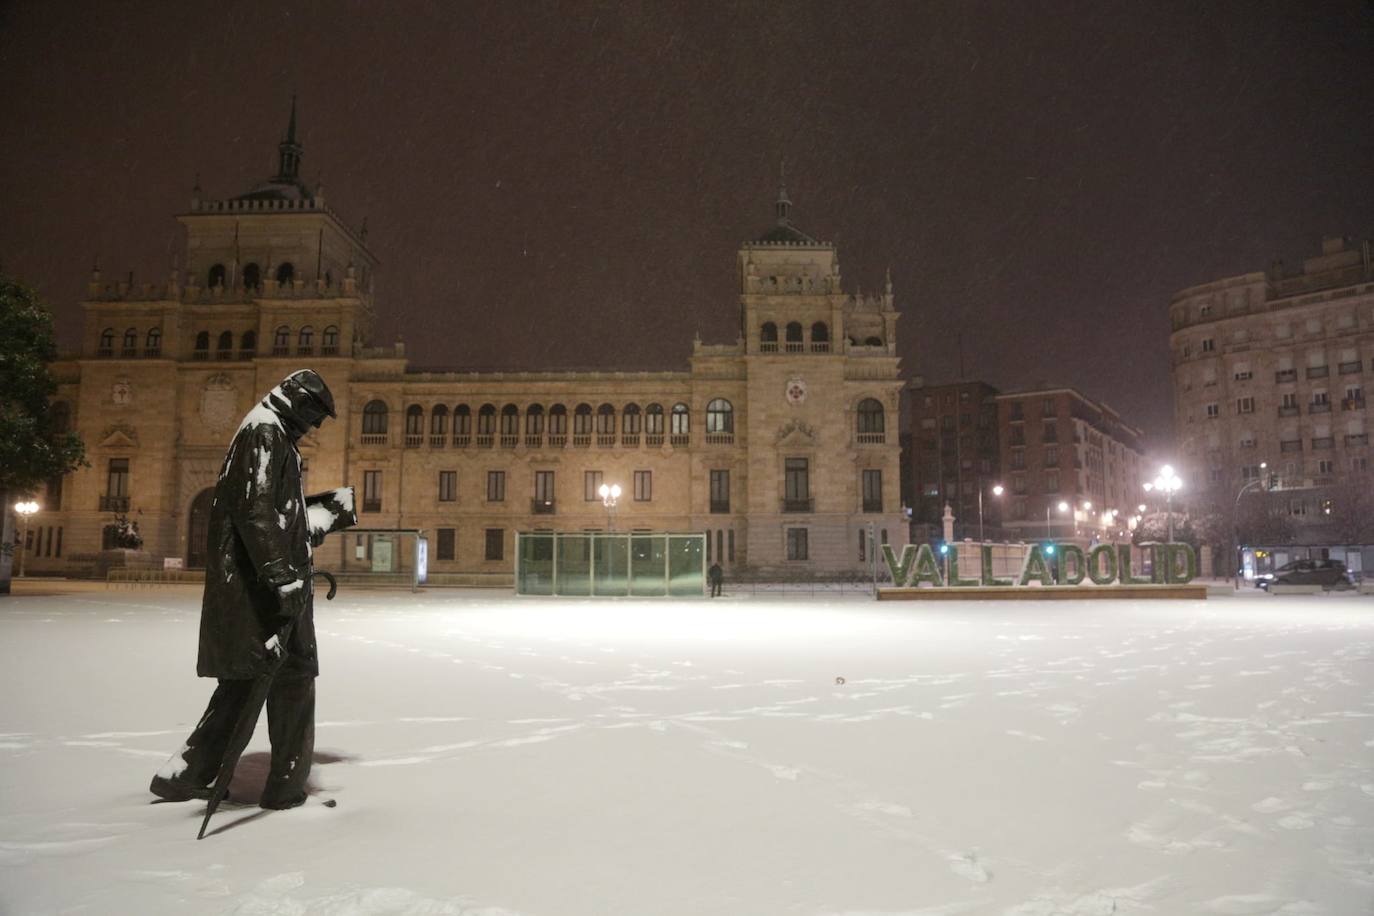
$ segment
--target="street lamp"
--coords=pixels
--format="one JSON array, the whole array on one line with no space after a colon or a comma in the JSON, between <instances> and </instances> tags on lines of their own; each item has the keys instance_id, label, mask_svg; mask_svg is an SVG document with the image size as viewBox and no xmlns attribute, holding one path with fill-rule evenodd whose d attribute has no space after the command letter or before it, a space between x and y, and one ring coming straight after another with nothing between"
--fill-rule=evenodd
<instances>
[{"instance_id":1,"label":"street lamp","mask_svg":"<svg viewBox=\"0 0 1374 916\"><path fill-rule=\"evenodd\" d=\"M613 511L621 494L622 490L618 484L614 484L608 485L603 483L599 488L598 491L604 506L606 507L608 516L608 531L613 531Z\"/></svg>"},{"instance_id":2,"label":"street lamp","mask_svg":"<svg viewBox=\"0 0 1374 916\"><path fill-rule=\"evenodd\" d=\"M1234 529L1236 544L1236 587L1239 588L1243 567L1243 547L1241 541L1241 535L1239 514L1241 497L1248 491L1264 483L1267 476L1263 473L1267 468L1267 462L1261 462L1259 468L1261 472L1259 476L1243 484L1236 497L1234 514Z\"/></svg>"},{"instance_id":3,"label":"street lamp","mask_svg":"<svg viewBox=\"0 0 1374 916\"><path fill-rule=\"evenodd\" d=\"M1051 527L1051 505L1047 503L1046 510L1046 539L1052 538ZM1069 511L1069 503L1062 501L1058 503L1058 509L1061 513L1065 513Z\"/></svg>"},{"instance_id":4,"label":"street lamp","mask_svg":"<svg viewBox=\"0 0 1374 916\"><path fill-rule=\"evenodd\" d=\"M983 490L980 484L978 492L979 534L979 540L980 544L985 541L984 534L983 503ZM997 484L992 487L992 494L996 497L1000 497L1004 491L1003 485Z\"/></svg>"},{"instance_id":5,"label":"street lamp","mask_svg":"<svg viewBox=\"0 0 1374 916\"><path fill-rule=\"evenodd\" d=\"M1173 532L1171 502L1173 493L1182 488L1182 482L1170 465L1165 465L1153 483L1153 489L1163 491L1166 496L1166 512L1168 516L1167 541L1173 543ZM1151 490L1151 484L1145 484L1146 491Z\"/></svg>"},{"instance_id":6,"label":"street lamp","mask_svg":"<svg viewBox=\"0 0 1374 916\"><path fill-rule=\"evenodd\" d=\"M30 500L18 502L15 506L15 510L21 517L23 522L21 539L19 548L20 552L20 559L18 576L22 579L25 575L24 566L28 543L27 533L29 518L39 510L39 504L35 501Z\"/></svg>"}]
</instances>

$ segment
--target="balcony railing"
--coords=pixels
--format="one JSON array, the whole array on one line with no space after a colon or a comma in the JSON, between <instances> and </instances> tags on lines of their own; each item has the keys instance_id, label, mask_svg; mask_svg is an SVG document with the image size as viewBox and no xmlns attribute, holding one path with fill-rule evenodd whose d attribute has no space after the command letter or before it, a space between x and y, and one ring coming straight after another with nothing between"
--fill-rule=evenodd
<instances>
[{"instance_id":1,"label":"balcony railing","mask_svg":"<svg viewBox=\"0 0 1374 916\"><path fill-rule=\"evenodd\" d=\"M1346 398L1342 400L1342 409L1345 411L1365 410L1365 400L1361 397L1357 398Z\"/></svg>"},{"instance_id":2,"label":"balcony railing","mask_svg":"<svg viewBox=\"0 0 1374 916\"><path fill-rule=\"evenodd\" d=\"M560 433L551 433L548 437L548 446L551 448L564 448L567 443L567 435Z\"/></svg>"},{"instance_id":3,"label":"balcony railing","mask_svg":"<svg viewBox=\"0 0 1374 916\"><path fill-rule=\"evenodd\" d=\"M471 443L471 435L467 433L455 433L453 437L452 442L454 448L467 448Z\"/></svg>"},{"instance_id":4,"label":"balcony railing","mask_svg":"<svg viewBox=\"0 0 1374 916\"><path fill-rule=\"evenodd\" d=\"M860 444L883 444L885 441L885 432L858 432L856 441Z\"/></svg>"},{"instance_id":5,"label":"balcony railing","mask_svg":"<svg viewBox=\"0 0 1374 916\"><path fill-rule=\"evenodd\" d=\"M483 434L479 433L476 437L475 441L476 447L489 449L493 447L494 439L494 434Z\"/></svg>"},{"instance_id":6,"label":"balcony railing","mask_svg":"<svg viewBox=\"0 0 1374 916\"><path fill-rule=\"evenodd\" d=\"M865 499L863 502L863 513L879 513L883 512L883 506L881 500L871 500Z\"/></svg>"},{"instance_id":7,"label":"balcony railing","mask_svg":"<svg viewBox=\"0 0 1374 916\"><path fill-rule=\"evenodd\" d=\"M150 347L144 349L144 358L160 358L161 354L161 350L160 347Z\"/></svg>"},{"instance_id":8,"label":"balcony railing","mask_svg":"<svg viewBox=\"0 0 1374 916\"><path fill-rule=\"evenodd\" d=\"M1341 374L1350 374L1359 373L1362 368L1362 364L1359 360L1352 362L1343 362L1338 365L1338 369Z\"/></svg>"},{"instance_id":9,"label":"balcony railing","mask_svg":"<svg viewBox=\"0 0 1374 916\"><path fill-rule=\"evenodd\" d=\"M774 353L778 352L778 343L775 341L760 341L760 352L767 353Z\"/></svg>"},{"instance_id":10,"label":"balcony railing","mask_svg":"<svg viewBox=\"0 0 1374 916\"><path fill-rule=\"evenodd\" d=\"M1331 410L1331 405L1329 401L1323 402L1312 402L1309 406L1309 413L1329 413Z\"/></svg>"},{"instance_id":11,"label":"balcony railing","mask_svg":"<svg viewBox=\"0 0 1374 916\"><path fill-rule=\"evenodd\" d=\"M809 513L813 511L813 498L785 498L782 502L782 511L785 513Z\"/></svg>"},{"instance_id":12,"label":"balcony railing","mask_svg":"<svg viewBox=\"0 0 1374 916\"><path fill-rule=\"evenodd\" d=\"M1278 409L1278 414L1280 417L1297 416L1300 412L1300 408L1295 405L1290 406L1280 406Z\"/></svg>"},{"instance_id":13,"label":"balcony railing","mask_svg":"<svg viewBox=\"0 0 1374 916\"><path fill-rule=\"evenodd\" d=\"M728 514L730 511L730 501L727 499L722 500L718 499L711 499L709 505L709 511L713 514Z\"/></svg>"},{"instance_id":14,"label":"balcony railing","mask_svg":"<svg viewBox=\"0 0 1374 916\"><path fill-rule=\"evenodd\" d=\"M448 437L444 434L431 434L429 438L429 446L432 448L443 448L447 445Z\"/></svg>"},{"instance_id":15,"label":"balcony railing","mask_svg":"<svg viewBox=\"0 0 1374 916\"><path fill-rule=\"evenodd\" d=\"M137 347L124 347L121 352L121 358L132 359L138 356Z\"/></svg>"},{"instance_id":16,"label":"balcony railing","mask_svg":"<svg viewBox=\"0 0 1374 916\"><path fill-rule=\"evenodd\" d=\"M407 433L404 438L404 444L405 448L419 448L423 442L423 435L416 433Z\"/></svg>"},{"instance_id":17,"label":"balcony railing","mask_svg":"<svg viewBox=\"0 0 1374 916\"><path fill-rule=\"evenodd\" d=\"M335 345L322 345L321 350L321 356L334 356L338 354L338 347Z\"/></svg>"},{"instance_id":18,"label":"balcony railing","mask_svg":"<svg viewBox=\"0 0 1374 916\"><path fill-rule=\"evenodd\" d=\"M233 349L225 348L216 351L215 358L218 361L231 361L234 356Z\"/></svg>"},{"instance_id":19,"label":"balcony railing","mask_svg":"<svg viewBox=\"0 0 1374 916\"><path fill-rule=\"evenodd\" d=\"M645 445L648 447L661 447L664 441L664 435L660 433L656 434L646 434L645 439Z\"/></svg>"},{"instance_id":20,"label":"balcony railing","mask_svg":"<svg viewBox=\"0 0 1374 916\"><path fill-rule=\"evenodd\" d=\"M101 347L97 349L96 354L98 358L112 358L113 354L112 348L108 347Z\"/></svg>"},{"instance_id":21,"label":"balcony railing","mask_svg":"<svg viewBox=\"0 0 1374 916\"><path fill-rule=\"evenodd\" d=\"M362 505L363 512L381 512L382 504L380 499L371 500L365 499Z\"/></svg>"},{"instance_id":22,"label":"balcony railing","mask_svg":"<svg viewBox=\"0 0 1374 916\"><path fill-rule=\"evenodd\" d=\"M1280 449L1282 453L1298 452L1302 451L1302 440L1298 439L1294 440L1280 440Z\"/></svg>"},{"instance_id":23,"label":"balcony railing","mask_svg":"<svg viewBox=\"0 0 1374 916\"><path fill-rule=\"evenodd\" d=\"M245 349L239 351L239 360L244 361L254 359L256 355L255 349Z\"/></svg>"},{"instance_id":24,"label":"balcony railing","mask_svg":"<svg viewBox=\"0 0 1374 916\"><path fill-rule=\"evenodd\" d=\"M550 515L555 514L556 508L555 500L551 499L542 500L537 498L531 500L531 513L538 515Z\"/></svg>"},{"instance_id":25,"label":"balcony railing","mask_svg":"<svg viewBox=\"0 0 1374 916\"><path fill-rule=\"evenodd\" d=\"M616 437L614 433L609 434L597 434L596 438L598 447L609 448L616 446Z\"/></svg>"},{"instance_id":26,"label":"balcony railing","mask_svg":"<svg viewBox=\"0 0 1374 916\"><path fill-rule=\"evenodd\" d=\"M130 503L130 497L126 496L101 496L99 499L99 511L122 512L128 512Z\"/></svg>"},{"instance_id":27,"label":"balcony railing","mask_svg":"<svg viewBox=\"0 0 1374 916\"><path fill-rule=\"evenodd\" d=\"M1329 366L1313 366L1306 369L1306 377L1310 379L1327 377L1329 374Z\"/></svg>"},{"instance_id":28,"label":"balcony railing","mask_svg":"<svg viewBox=\"0 0 1374 916\"><path fill-rule=\"evenodd\" d=\"M804 352L804 344L801 342L786 342L784 346L784 351L790 353L797 353Z\"/></svg>"},{"instance_id":29,"label":"balcony railing","mask_svg":"<svg viewBox=\"0 0 1374 916\"><path fill-rule=\"evenodd\" d=\"M690 445L690 434L686 433L675 433L670 435L669 440L671 446L678 447L686 446Z\"/></svg>"},{"instance_id":30,"label":"balcony railing","mask_svg":"<svg viewBox=\"0 0 1374 916\"><path fill-rule=\"evenodd\" d=\"M639 434L622 434L621 444L625 447L638 447L640 442L640 438Z\"/></svg>"},{"instance_id":31,"label":"balcony railing","mask_svg":"<svg viewBox=\"0 0 1374 916\"><path fill-rule=\"evenodd\" d=\"M209 351L202 349L193 350L192 357L193 361L208 361L209 357Z\"/></svg>"},{"instance_id":32,"label":"balcony railing","mask_svg":"<svg viewBox=\"0 0 1374 916\"><path fill-rule=\"evenodd\" d=\"M1368 433L1361 433L1359 434L1347 434L1344 438L1344 443L1347 447L1358 446L1368 446Z\"/></svg>"},{"instance_id":33,"label":"balcony railing","mask_svg":"<svg viewBox=\"0 0 1374 916\"><path fill-rule=\"evenodd\" d=\"M707 433L705 438L708 445L732 445L734 441L734 433Z\"/></svg>"},{"instance_id":34,"label":"balcony railing","mask_svg":"<svg viewBox=\"0 0 1374 916\"><path fill-rule=\"evenodd\" d=\"M272 349L272 356L278 356L282 357L291 355L289 346L274 346Z\"/></svg>"},{"instance_id":35,"label":"balcony railing","mask_svg":"<svg viewBox=\"0 0 1374 916\"><path fill-rule=\"evenodd\" d=\"M579 434L575 433L572 438L573 448L590 448L592 438L590 434Z\"/></svg>"},{"instance_id":36,"label":"balcony railing","mask_svg":"<svg viewBox=\"0 0 1374 916\"><path fill-rule=\"evenodd\" d=\"M297 347L297 356L312 356L314 352L313 346L309 345L305 345Z\"/></svg>"},{"instance_id":37,"label":"balcony railing","mask_svg":"<svg viewBox=\"0 0 1374 916\"><path fill-rule=\"evenodd\" d=\"M1296 379L1296 369L1288 369L1286 370L1280 370L1275 372L1275 379L1276 383L1294 382Z\"/></svg>"},{"instance_id":38,"label":"balcony railing","mask_svg":"<svg viewBox=\"0 0 1374 916\"><path fill-rule=\"evenodd\" d=\"M811 345L811 352L824 353L830 351L830 345L828 341L824 342L815 342L813 341Z\"/></svg>"},{"instance_id":39,"label":"balcony railing","mask_svg":"<svg viewBox=\"0 0 1374 916\"><path fill-rule=\"evenodd\" d=\"M1311 440L1313 450L1327 450L1333 448L1334 444L1334 437L1329 436L1325 437L1315 437Z\"/></svg>"},{"instance_id":40,"label":"balcony railing","mask_svg":"<svg viewBox=\"0 0 1374 916\"><path fill-rule=\"evenodd\" d=\"M516 447L519 441L519 436L515 434L502 434L500 438L500 447L507 449L512 449Z\"/></svg>"},{"instance_id":41,"label":"balcony railing","mask_svg":"<svg viewBox=\"0 0 1374 916\"><path fill-rule=\"evenodd\" d=\"M524 439L524 443L527 448L541 448L543 444L543 436L540 434L527 434Z\"/></svg>"}]
</instances>

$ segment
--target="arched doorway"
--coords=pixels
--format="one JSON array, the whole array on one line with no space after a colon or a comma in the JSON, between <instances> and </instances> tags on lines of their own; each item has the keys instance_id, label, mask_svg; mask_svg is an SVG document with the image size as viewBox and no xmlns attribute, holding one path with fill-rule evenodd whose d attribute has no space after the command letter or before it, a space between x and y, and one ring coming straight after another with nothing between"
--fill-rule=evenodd
<instances>
[{"instance_id":1,"label":"arched doorway","mask_svg":"<svg viewBox=\"0 0 1374 916\"><path fill-rule=\"evenodd\" d=\"M189 515L186 560L186 568L205 568L208 548L209 523L214 494L214 487L203 489L196 497L191 504Z\"/></svg>"}]
</instances>

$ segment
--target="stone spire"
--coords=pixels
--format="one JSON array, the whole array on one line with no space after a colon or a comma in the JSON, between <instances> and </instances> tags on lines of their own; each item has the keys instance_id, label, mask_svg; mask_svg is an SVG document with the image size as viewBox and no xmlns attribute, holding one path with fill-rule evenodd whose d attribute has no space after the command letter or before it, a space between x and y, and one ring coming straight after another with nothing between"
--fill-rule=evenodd
<instances>
[{"instance_id":1,"label":"stone spire","mask_svg":"<svg viewBox=\"0 0 1374 916\"><path fill-rule=\"evenodd\" d=\"M279 144L279 166L278 173L272 181L290 183L299 182L299 170L303 149L296 139L296 97L293 93L290 118L285 138Z\"/></svg>"},{"instance_id":2,"label":"stone spire","mask_svg":"<svg viewBox=\"0 0 1374 916\"><path fill-rule=\"evenodd\" d=\"M780 166L780 172L778 196L774 206L778 226L790 226L790 212L791 202L787 195L785 187L785 161Z\"/></svg>"}]
</instances>

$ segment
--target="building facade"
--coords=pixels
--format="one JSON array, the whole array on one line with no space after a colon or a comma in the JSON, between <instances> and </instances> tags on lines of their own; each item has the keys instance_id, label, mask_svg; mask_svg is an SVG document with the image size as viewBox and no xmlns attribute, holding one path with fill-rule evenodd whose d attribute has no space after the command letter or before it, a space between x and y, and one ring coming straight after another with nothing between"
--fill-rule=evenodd
<instances>
[{"instance_id":1,"label":"building facade","mask_svg":"<svg viewBox=\"0 0 1374 916\"><path fill-rule=\"evenodd\" d=\"M735 265L742 334L733 344L693 343L685 372L428 372L412 370L402 346L372 347L374 259L362 228L351 227L301 180L294 110L275 177L243 195L205 200L198 188L188 211L177 217L185 231L185 265L159 284L110 283L95 270L89 285L81 352L54 364L59 409L86 441L90 466L53 485L34 524L57 536L57 550L30 552L30 569L83 569L109 542L106 529L120 513L139 523L147 554L202 565L210 500L225 448L245 412L287 373L305 365L319 370L334 391L339 418L301 440L308 488L355 486L363 527L423 529L429 539L431 576L509 576L515 532L522 530L656 530L706 532L713 561L785 574L824 575L865 570L863 535L906 542L899 490L897 317L890 282L879 296L849 295L842 289L837 250L794 227L786 192L780 191L772 228L739 248ZM358 555L342 536L316 555L323 565L346 568ZM608 510L598 492L602 482L623 488L617 506Z\"/></svg>"},{"instance_id":2,"label":"building facade","mask_svg":"<svg viewBox=\"0 0 1374 916\"><path fill-rule=\"evenodd\" d=\"M1170 300L1172 373L1179 460L1185 480L1195 481L1194 490L1223 509L1238 503L1248 483L1261 481L1279 510L1290 518L1289 537L1299 543L1360 543L1338 521L1345 515L1369 515L1353 506L1366 503L1370 487L1365 385L1374 370L1374 268L1369 241L1357 244L1343 238L1326 238L1319 255L1306 259L1296 271L1275 262L1268 270L1219 279L1180 291Z\"/></svg>"},{"instance_id":3,"label":"building facade","mask_svg":"<svg viewBox=\"0 0 1374 916\"><path fill-rule=\"evenodd\" d=\"M1143 431L1124 422L1112 408L1068 387L1046 387L997 395L997 420L1001 449L1005 527L1023 539L1045 538L1123 540L1129 536L1129 522L1143 499Z\"/></svg>"},{"instance_id":4,"label":"building facade","mask_svg":"<svg viewBox=\"0 0 1374 916\"><path fill-rule=\"evenodd\" d=\"M996 388L982 381L972 381L930 386L914 380L907 390L911 444L907 465L909 475L913 530L920 539L929 540L942 536L942 515L947 504L955 516L955 539L1001 538L1002 532L1003 501L992 489L1004 480L1000 458Z\"/></svg>"}]
</instances>

